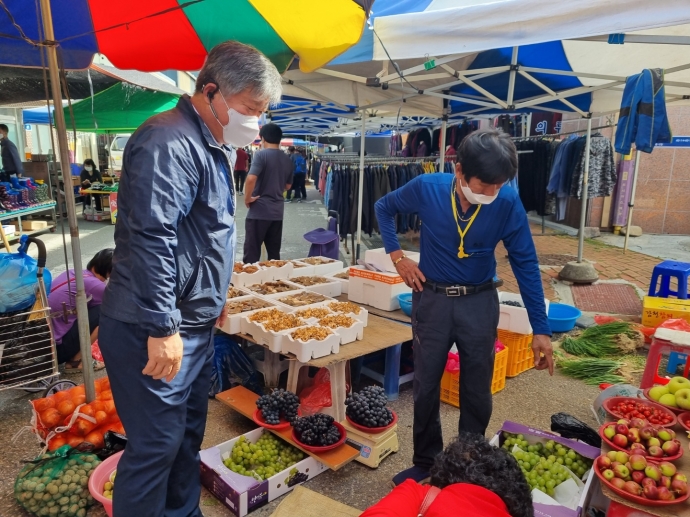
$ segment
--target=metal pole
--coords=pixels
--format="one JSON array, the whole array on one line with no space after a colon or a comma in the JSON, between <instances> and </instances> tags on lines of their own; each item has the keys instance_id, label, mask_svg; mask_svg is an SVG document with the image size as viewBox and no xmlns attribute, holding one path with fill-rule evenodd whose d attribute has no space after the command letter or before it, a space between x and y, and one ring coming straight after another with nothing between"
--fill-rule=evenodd
<instances>
[{"instance_id":1,"label":"metal pole","mask_svg":"<svg viewBox=\"0 0 690 517\"><path fill-rule=\"evenodd\" d=\"M440 157L439 172L445 172L446 143L446 134L447 124L446 115L444 115L442 121L441 127L440 144Z\"/></svg>"},{"instance_id":2,"label":"metal pole","mask_svg":"<svg viewBox=\"0 0 690 517\"><path fill-rule=\"evenodd\" d=\"M624 243L624 253L626 253L628 248L628 244L630 228L632 221L634 205L640 160L640 153L639 149L636 153L632 184L631 195L630 200L628 204L629 208L625 238Z\"/></svg>"},{"instance_id":3,"label":"metal pole","mask_svg":"<svg viewBox=\"0 0 690 517\"><path fill-rule=\"evenodd\" d=\"M361 112L362 122L360 150L360 170L358 194L357 232L356 254L355 255L357 261L360 257L362 214L363 209L362 205L363 199L365 154L365 143L366 121L366 115L364 111Z\"/></svg>"},{"instance_id":4,"label":"metal pole","mask_svg":"<svg viewBox=\"0 0 690 517\"><path fill-rule=\"evenodd\" d=\"M579 233L578 252L577 262L581 264L583 260L584 238L584 232L586 221L588 194L588 179L590 164L591 135L592 129L592 123L591 114L587 121L587 128L585 154L585 164L582 182L582 202Z\"/></svg>"},{"instance_id":5,"label":"metal pole","mask_svg":"<svg viewBox=\"0 0 690 517\"><path fill-rule=\"evenodd\" d=\"M518 51L519 47L513 47L512 51L511 64L511 69L509 73L509 81L507 99L508 110L514 110L514 94L517 71L515 68L517 64L518 56Z\"/></svg>"},{"instance_id":6,"label":"metal pole","mask_svg":"<svg viewBox=\"0 0 690 517\"><path fill-rule=\"evenodd\" d=\"M87 403L95 399L94 375L91 358L91 345L87 303L84 284L79 235L71 173L66 125L62 104L57 54L50 3L50 0L40 0L44 34L45 39L48 43L45 48L48 59L50 82L53 100L55 106L54 113L61 167L63 176L65 197L71 241L72 255L74 265L76 294L76 306L79 336L86 396Z\"/></svg>"}]
</instances>

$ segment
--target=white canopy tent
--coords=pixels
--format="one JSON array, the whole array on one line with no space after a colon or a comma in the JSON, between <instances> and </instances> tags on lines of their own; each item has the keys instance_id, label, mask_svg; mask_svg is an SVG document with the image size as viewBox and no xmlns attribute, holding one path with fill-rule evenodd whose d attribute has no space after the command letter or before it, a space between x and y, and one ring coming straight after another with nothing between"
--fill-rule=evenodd
<instances>
[{"instance_id":1,"label":"white canopy tent","mask_svg":"<svg viewBox=\"0 0 690 517\"><path fill-rule=\"evenodd\" d=\"M544 4L542 0L420 0L418 7L407 13L376 17L376 4L373 19L374 36L370 61L354 63L341 59L308 75L291 69L285 75L285 93L327 102L352 106L361 113L392 116L397 114L442 117L443 122L493 113L516 113L530 111L574 112L591 121L591 113L614 113L618 111L626 78L646 68L665 68L667 103L687 104L690 99L690 54L685 46L690 44L690 3L685 0L659 0L651 3L645 0L581 0L577 2ZM582 209L578 262L582 262L586 211ZM366 115L362 119L362 132L366 132ZM358 245L362 240L358 223ZM589 180L587 166L583 181ZM383 0L384 10L391 1ZM360 182L360 201L364 186Z\"/></svg>"}]
</instances>

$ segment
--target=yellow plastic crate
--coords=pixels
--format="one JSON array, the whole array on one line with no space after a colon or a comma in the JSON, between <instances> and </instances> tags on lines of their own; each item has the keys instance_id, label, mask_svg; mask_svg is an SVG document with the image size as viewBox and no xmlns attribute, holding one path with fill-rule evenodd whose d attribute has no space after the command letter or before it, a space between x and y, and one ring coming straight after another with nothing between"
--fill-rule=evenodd
<instances>
[{"instance_id":1,"label":"yellow plastic crate","mask_svg":"<svg viewBox=\"0 0 690 517\"><path fill-rule=\"evenodd\" d=\"M519 334L514 332L498 329L498 340L506 346L509 350L506 377L514 377L534 367L534 356L531 347L533 336L532 334Z\"/></svg>"},{"instance_id":2,"label":"yellow plastic crate","mask_svg":"<svg viewBox=\"0 0 690 517\"><path fill-rule=\"evenodd\" d=\"M460 372L452 373L445 371L441 381L441 401L452 405L456 407L460 407L459 398L459 394L460 390L459 385ZM505 387L506 379L506 371L508 359L508 348L505 348L496 354L495 359L491 391L493 395Z\"/></svg>"}]
</instances>

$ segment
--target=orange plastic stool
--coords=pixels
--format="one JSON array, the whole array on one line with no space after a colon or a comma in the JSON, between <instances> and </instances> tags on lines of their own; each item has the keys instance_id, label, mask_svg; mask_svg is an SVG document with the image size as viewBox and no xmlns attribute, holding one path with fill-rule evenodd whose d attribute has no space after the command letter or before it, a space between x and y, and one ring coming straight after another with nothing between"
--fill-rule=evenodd
<instances>
[{"instance_id":1,"label":"orange plastic stool","mask_svg":"<svg viewBox=\"0 0 690 517\"><path fill-rule=\"evenodd\" d=\"M662 356L667 355L671 352L677 352L683 354L690 354L690 332L681 331L662 328L658 328L655 332L649 351L645 368L640 385L641 389L651 388L656 384L666 385L670 379L658 376L658 371ZM690 371L690 361L687 360L683 376L687 378Z\"/></svg>"}]
</instances>

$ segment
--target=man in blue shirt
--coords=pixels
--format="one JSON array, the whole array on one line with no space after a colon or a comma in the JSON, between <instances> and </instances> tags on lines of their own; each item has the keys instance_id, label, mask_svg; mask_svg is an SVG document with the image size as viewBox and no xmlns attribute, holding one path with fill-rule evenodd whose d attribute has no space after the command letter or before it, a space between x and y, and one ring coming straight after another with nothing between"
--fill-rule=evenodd
<instances>
[{"instance_id":1,"label":"man in blue shirt","mask_svg":"<svg viewBox=\"0 0 690 517\"><path fill-rule=\"evenodd\" d=\"M492 413L491 387L499 311L497 291L495 249L499 241L503 241L533 328L533 348L536 370L548 369L553 374L552 348L537 256L526 214L515 189L500 187L517 174L517 152L509 136L496 130L476 131L465 138L459 149L455 173L422 175L378 201L375 208L385 248L406 284L413 289L412 323L414 336L414 466L398 474L393 480L396 485L408 479L421 481L427 478L435 457L443 448L440 418L440 384L449 351L455 342L460 356L460 414L459 430L484 435ZM395 218L398 213L417 213L422 221L419 264L407 258L401 250L396 234Z\"/></svg>"}]
</instances>

